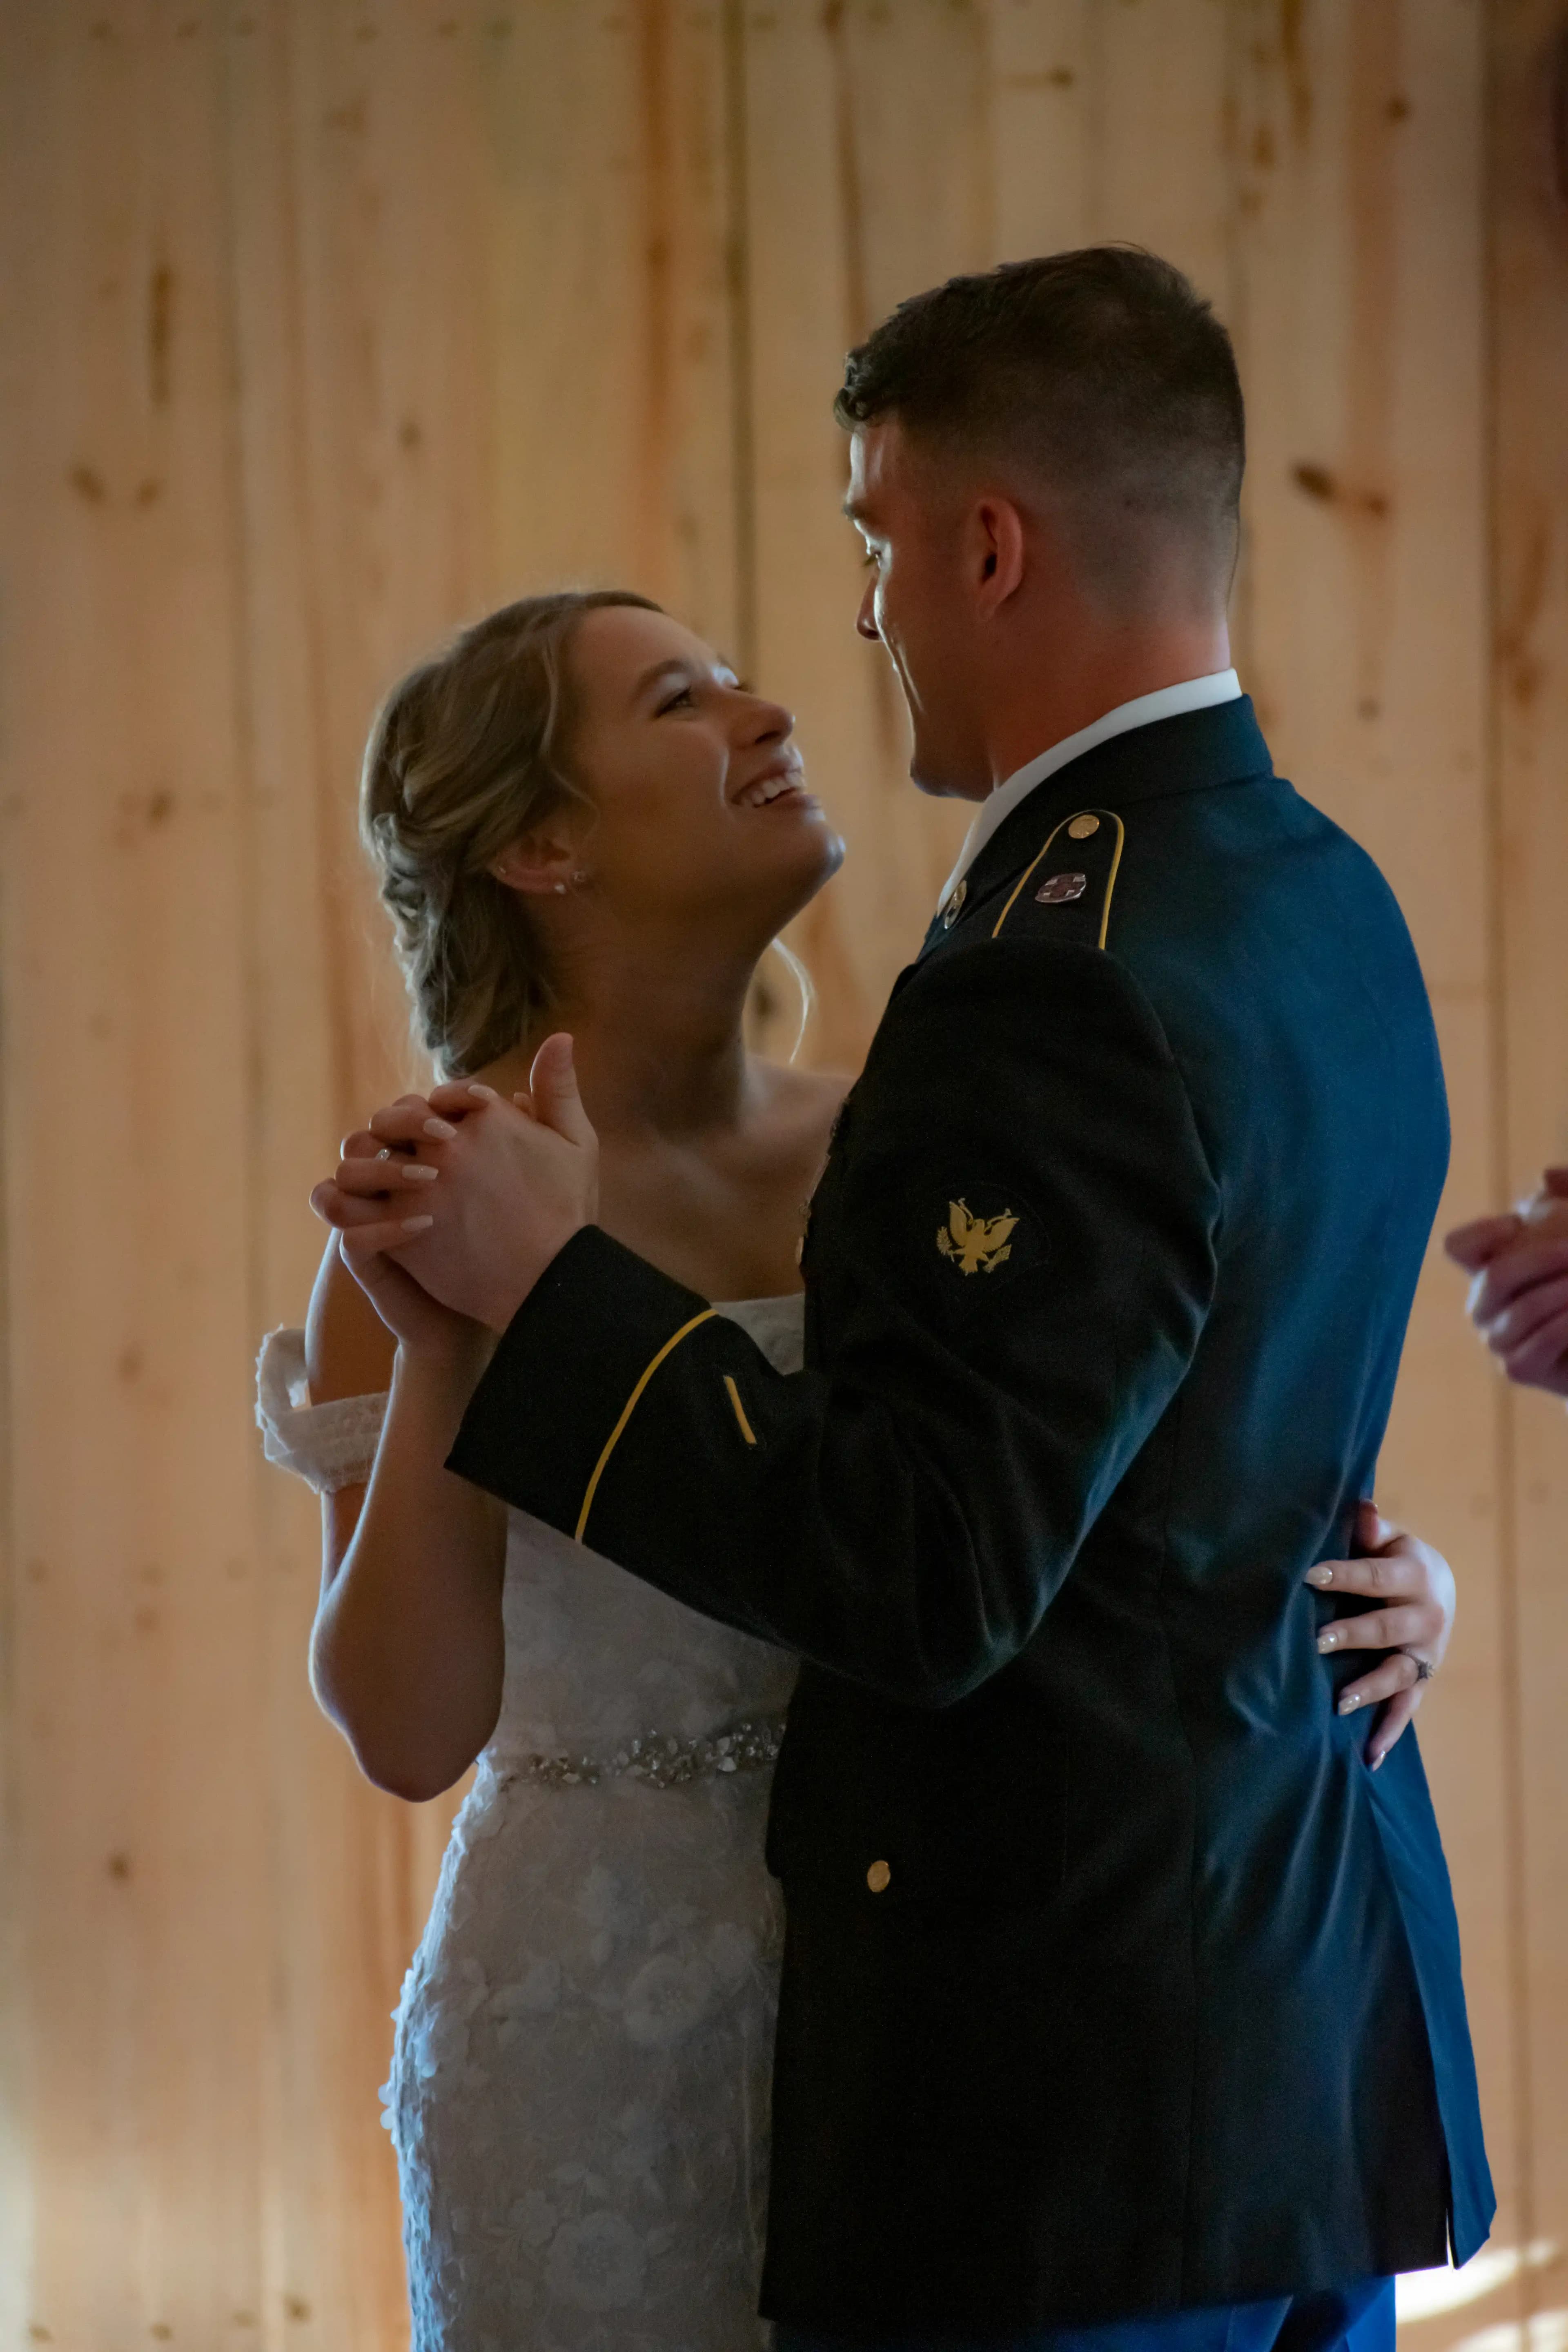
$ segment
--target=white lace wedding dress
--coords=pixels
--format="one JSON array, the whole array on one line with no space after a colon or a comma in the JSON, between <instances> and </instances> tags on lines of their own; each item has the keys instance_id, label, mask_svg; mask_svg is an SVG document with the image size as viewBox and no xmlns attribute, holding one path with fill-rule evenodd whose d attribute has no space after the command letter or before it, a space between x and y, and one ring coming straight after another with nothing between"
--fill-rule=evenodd
<instances>
[{"instance_id":1,"label":"white lace wedding dress","mask_svg":"<svg viewBox=\"0 0 1568 2352\"><path fill-rule=\"evenodd\" d=\"M510 1513L504 1591L506 1666L501 1715L453 1830L430 1917L398 2006L385 2116L400 2161L415 2352L742 2352L769 2340L757 2314L780 1908L762 1856L771 1763L795 1670L794 1659L701 1617L523 1514ZM302 1338L284 1330L262 1349L258 1412L268 1455L324 1487L367 1476L385 1400L304 1404ZM724 1306L784 1371L801 1362L800 1297Z\"/></svg>"}]
</instances>

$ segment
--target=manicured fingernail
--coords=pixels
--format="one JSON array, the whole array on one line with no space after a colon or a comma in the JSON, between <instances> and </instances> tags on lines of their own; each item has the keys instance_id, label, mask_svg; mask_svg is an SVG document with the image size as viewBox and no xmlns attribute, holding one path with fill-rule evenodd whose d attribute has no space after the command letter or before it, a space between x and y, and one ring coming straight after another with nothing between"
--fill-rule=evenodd
<instances>
[{"instance_id":1,"label":"manicured fingernail","mask_svg":"<svg viewBox=\"0 0 1568 2352\"><path fill-rule=\"evenodd\" d=\"M1348 1715L1355 1711L1361 1705L1361 1700L1358 1696L1349 1695L1340 1701L1338 1711L1342 1716Z\"/></svg>"},{"instance_id":2,"label":"manicured fingernail","mask_svg":"<svg viewBox=\"0 0 1568 2352\"><path fill-rule=\"evenodd\" d=\"M439 1139L450 1139L456 1136L458 1130L455 1126L437 1117L432 1116L424 1122L423 1131L428 1136Z\"/></svg>"},{"instance_id":3,"label":"manicured fingernail","mask_svg":"<svg viewBox=\"0 0 1568 2352\"><path fill-rule=\"evenodd\" d=\"M403 1166L401 1172L404 1181L418 1183L437 1181L439 1171L436 1167L412 1160Z\"/></svg>"},{"instance_id":4,"label":"manicured fingernail","mask_svg":"<svg viewBox=\"0 0 1568 2352\"><path fill-rule=\"evenodd\" d=\"M1320 1654L1328 1653L1338 1646L1342 1637L1338 1632L1328 1629L1318 1637L1317 1647Z\"/></svg>"},{"instance_id":5,"label":"manicured fingernail","mask_svg":"<svg viewBox=\"0 0 1568 2352\"><path fill-rule=\"evenodd\" d=\"M1382 1751L1372 1761L1371 1769L1375 1771L1381 1769L1385 1758L1386 1751Z\"/></svg>"},{"instance_id":6,"label":"manicured fingernail","mask_svg":"<svg viewBox=\"0 0 1568 2352\"><path fill-rule=\"evenodd\" d=\"M1321 1588L1332 1585L1333 1572L1331 1566L1324 1564L1316 1565L1307 1572L1306 1581L1316 1587Z\"/></svg>"},{"instance_id":7,"label":"manicured fingernail","mask_svg":"<svg viewBox=\"0 0 1568 2352\"><path fill-rule=\"evenodd\" d=\"M473 1097L483 1101L498 1099L497 1091L479 1082L473 1082L468 1086L468 1092Z\"/></svg>"},{"instance_id":8,"label":"manicured fingernail","mask_svg":"<svg viewBox=\"0 0 1568 2352\"><path fill-rule=\"evenodd\" d=\"M433 1217L428 1215L408 1217L402 1221L402 1229L408 1234L416 1233L433 1226L435 1221Z\"/></svg>"}]
</instances>

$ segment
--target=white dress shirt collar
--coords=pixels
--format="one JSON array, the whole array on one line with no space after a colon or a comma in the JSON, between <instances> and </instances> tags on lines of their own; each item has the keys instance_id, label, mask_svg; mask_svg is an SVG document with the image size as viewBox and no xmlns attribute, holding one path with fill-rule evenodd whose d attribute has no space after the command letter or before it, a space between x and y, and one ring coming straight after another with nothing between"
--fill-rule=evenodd
<instances>
[{"instance_id":1,"label":"white dress shirt collar","mask_svg":"<svg viewBox=\"0 0 1568 2352\"><path fill-rule=\"evenodd\" d=\"M1055 744L999 783L978 807L957 863L940 894L939 907L944 905L953 888L1002 823L1036 786L1089 751L1118 735L1168 718L1215 706L1240 698L1241 688L1235 669L1231 668L1160 688L1116 707L1088 726Z\"/></svg>"}]
</instances>

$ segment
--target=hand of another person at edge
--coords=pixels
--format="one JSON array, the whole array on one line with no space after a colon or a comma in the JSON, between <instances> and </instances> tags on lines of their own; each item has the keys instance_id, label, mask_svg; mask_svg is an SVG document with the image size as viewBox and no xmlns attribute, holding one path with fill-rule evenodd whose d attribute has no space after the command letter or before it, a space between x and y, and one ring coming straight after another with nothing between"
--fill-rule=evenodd
<instances>
[{"instance_id":1,"label":"hand of another person at edge","mask_svg":"<svg viewBox=\"0 0 1568 2352\"><path fill-rule=\"evenodd\" d=\"M384 1162L345 1157L332 1179L314 1190L311 1205L340 1232L344 1257L358 1275L361 1263L380 1255L444 1306L501 1332L560 1248L597 1213L597 1141L578 1095L570 1037L559 1034L544 1042L534 1060L529 1091L507 1104L488 1086L461 1081L437 1087L427 1097L406 1097L374 1115L369 1129L392 1156Z\"/></svg>"},{"instance_id":2,"label":"hand of another person at edge","mask_svg":"<svg viewBox=\"0 0 1568 2352\"><path fill-rule=\"evenodd\" d=\"M1547 1169L1537 1194L1515 1213L1477 1220L1450 1233L1444 1243L1447 1255L1473 1276L1467 1312L1510 1381L1568 1398L1568 1168Z\"/></svg>"},{"instance_id":3,"label":"hand of another person at edge","mask_svg":"<svg viewBox=\"0 0 1568 2352\"><path fill-rule=\"evenodd\" d=\"M1370 1674L1346 1686L1337 1705L1342 1715L1383 1703L1367 1750L1371 1769L1377 1769L1404 1732L1423 1700L1428 1678L1419 1675L1418 1660L1435 1674L1447 1650L1456 1613L1456 1582L1446 1558L1420 1538L1382 1517L1373 1504L1365 1500L1358 1507L1356 1534L1363 1557L1321 1563L1309 1571L1307 1580L1319 1590L1373 1597L1382 1607L1325 1624L1318 1636L1321 1654L1366 1648L1392 1652Z\"/></svg>"}]
</instances>

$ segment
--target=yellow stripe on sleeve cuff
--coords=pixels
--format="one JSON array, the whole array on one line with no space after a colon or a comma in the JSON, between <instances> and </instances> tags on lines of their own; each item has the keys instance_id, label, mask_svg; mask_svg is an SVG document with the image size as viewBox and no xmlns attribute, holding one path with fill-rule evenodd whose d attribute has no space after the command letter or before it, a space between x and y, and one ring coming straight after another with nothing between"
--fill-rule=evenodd
<instances>
[{"instance_id":1,"label":"yellow stripe on sleeve cuff","mask_svg":"<svg viewBox=\"0 0 1568 2352\"><path fill-rule=\"evenodd\" d=\"M716 1310L710 1307L688 1320L665 1341L640 1375L626 1402L597 1460L586 1488L574 1530L575 1540L582 1542L599 1483L611 1457L653 1375L681 1341L703 1323L713 1318Z\"/></svg>"}]
</instances>

